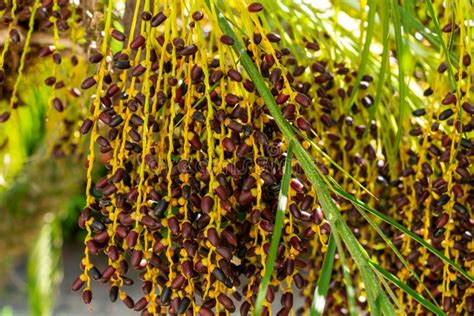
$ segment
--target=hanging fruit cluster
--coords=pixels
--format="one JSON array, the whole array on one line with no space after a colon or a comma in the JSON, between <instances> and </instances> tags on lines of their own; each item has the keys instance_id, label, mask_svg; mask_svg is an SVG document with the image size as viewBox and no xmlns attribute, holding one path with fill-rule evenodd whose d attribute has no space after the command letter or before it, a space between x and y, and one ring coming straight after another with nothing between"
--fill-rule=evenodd
<instances>
[{"instance_id":1,"label":"hanging fruit cluster","mask_svg":"<svg viewBox=\"0 0 474 316\"><path fill-rule=\"evenodd\" d=\"M34 0L15 1L8 1L0 0L0 123L5 123L14 115L19 115L15 109L32 104L32 100L22 99L23 89L28 89L30 84L36 84L43 79L44 89L50 91L45 113L46 128L54 131L48 140L48 153L54 157L59 158L82 153L82 143L77 132L77 123L84 108L86 101L77 84L84 72L80 70L84 65L80 56L82 49L79 44L84 40L81 28L82 22L82 8L67 0L43 1ZM43 104L36 104L35 111L43 112ZM23 121L18 117L19 122Z\"/></svg>"},{"instance_id":2,"label":"hanging fruit cluster","mask_svg":"<svg viewBox=\"0 0 474 316\"><path fill-rule=\"evenodd\" d=\"M321 49L317 38L302 38L299 46L307 58L297 58L278 35L264 28L264 5L256 3L230 5L241 38L234 38L220 31L216 9L205 0L137 1L126 31L120 30L114 22L114 0L106 1L95 44L88 51L87 64L92 74L82 81L79 89L68 83L69 78L59 71L61 39L68 37L76 42L89 9L63 1L15 1L7 5L0 0L1 21L9 27L0 62L0 93L9 98L12 109L21 101L16 96L32 35L44 29L53 33L53 44L35 49L41 58L52 58L53 74L44 82L53 88L49 105L58 112L71 111L59 117L67 127L52 153L57 157L76 151L77 146L88 140L86 205L79 217L79 226L87 232L80 274L71 287L80 292L86 305L92 302L91 280L109 283L110 301L120 300L128 307L145 315L168 314L211 315L239 311L243 316L254 310L274 227L288 143L239 60L239 54L248 54L301 142L315 158L322 175L330 177L361 200L393 217L465 269L472 271L472 239L474 195L470 168L474 149L470 136L474 123L471 91L471 43L461 43L461 61L455 75L448 71L456 89L446 88L448 63L443 63L431 87L423 93L429 102L440 105L414 110L410 138L402 143L399 161L389 166L387 149L382 147L380 126L372 115L376 92L371 75L363 74L356 86L357 71ZM263 307L263 314L305 314L309 309L331 229L311 184L294 159L283 229L272 278ZM408 261L405 266L384 243L350 202L333 195L343 215L371 256L376 256L384 267L421 293L432 297L450 314L474 313L474 295L470 281L453 271L438 258L385 223L379 226ZM328 313L347 314L347 297L341 271L332 282L327 307ZM126 288L135 281L127 275L130 269L138 271L144 295L132 299ZM408 312L423 314L425 308L399 290L394 291ZM7 63L6 54L15 54L8 46L22 44L24 48L18 63ZM67 48L73 66L82 64L74 48ZM95 256L103 254L108 258L107 267L96 267ZM105 164L105 175L93 180L94 169ZM79 96L91 97L83 108L74 103ZM246 51L235 52L236 41L243 41ZM7 121L11 110L0 113L0 121ZM6 81L15 70L18 74L13 84ZM361 309L368 309L364 298L357 301ZM361 284L360 276L354 271L353 279ZM345 106L354 93L355 103ZM365 188L380 198L376 202ZM419 276L414 279L407 266ZM356 290L363 297L363 287Z\"/></svg>"},{"instance_id":3,"label":"hanging fruit cluster","mask_svg":"<svg viewBox=\"0 0 474 316\"><path fill-rule=\"evenodd\" d=\"M111 300L121 299L129 308L153 314L160 312L213 314L212 310L234 312L238 301L243 314L249 311L258 290L261 272L265 270L264 258L267 253L274 220L286 144L276 125L268 113L251 80L244 75L232 47L236 39L220 33L216 29L206 32L204 26L215 23L216 16L201 1L189 3L189 13L184 12L184 3L176 2L151 9L149 2L134 18L129 34L135 34L108 63L103 58L107 53L108 36L123 42L126 36L106 23L102 51L92 54L91 59L102 62L97 74L84 80L81 89L97 89L96 98L89 118L85 119L80 129L83 134L91 133L91 146L97 144L102 153L109 153L110 159L106 166L108 174L94 184L101 194L97 199L89 194L87 206L81 214L80 225L88 231L82 274L73 285L75 291L85 285L83 296L85 303L91 302L90 277L110 282ZM287 283L282 301L281 314L289 313L293 304L292 286L302 289L308 284L301 272L307 265L302 257L319 242L324 245L329 228L314 203L314 194L300 174L291 181L293 215L289 215L278 257L278 279ZM263 9L259 3L248 5L246 24L259 30L246 40L247 49L272 87L277 98L289 117L294 117L297 126L310 125L301 115L302 109L309 106L308 85L295 90L291 85L295 78L283 72L283 61L289 58L290 51L274 49L280 40L278 35L264 32L255 14ZM140 277L143 282L143 297L134 302L123 287L130 281L126 276L129 267L141 271ZM91 264L90 255L103 252L109 257L109 266L101 273ZM90 175L95 155L91 147L88 162ZM266 299L269 304L273 302L275 294L272 286ZM310 246L309 237L320 235ZM88 176L88 193L93 180ZM242 285L241 276L245 276L247 281Z\"/></svg>"}]
</instances>

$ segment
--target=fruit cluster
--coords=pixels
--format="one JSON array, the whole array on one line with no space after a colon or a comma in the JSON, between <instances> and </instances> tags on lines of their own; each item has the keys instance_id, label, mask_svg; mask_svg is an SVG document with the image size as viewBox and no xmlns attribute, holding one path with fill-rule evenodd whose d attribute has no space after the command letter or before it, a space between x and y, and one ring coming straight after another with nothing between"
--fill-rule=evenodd
<instances>
[{"instance_id":1,"label":"fruit cluster","mask_svg":"<svg viewBox=\"0 0 474 316\"><path fill-rule=\"evenodd\" d=\"M205 0L173 1L138 1L130 21L126 21L126 30L119 30L114 22L114 0L109 0L103 9L105 21L86 62L95 72L82 81L79 89L60 80L56 65L61 64L61 54L56 52L62 32L74 38L82 7L71 9L68 1L25 1L6 5L0 0L0 10L10 36L5 43L0 68L0 84L9 70L3 63L8 44L22 41L16 26L30 21L25 48L36 25L53 30L55 46L41 47L39 57L52 56L54 70L45 83L59 90L66 86L73 97L92 96L81 121L64 119L66 126L90 140L87 161L87 204L80 214L79 224L87 233L80 275L71 286L74 291L81 291L85 304L92 302L91 280L109 283L111 301L121 300L126 306L144 315L167 314L212 315L237 311L244 315L254 310L257 294L264 274L276 217L288 143L240 61L240 54L248 54L271 92L285 119L290 122L298 139L315 159L320 173L369 205L394 218L465 269L472 268L472 240L474 193L470 168L474 151L472 140L474 106L470 95L472 67L470 53L461 50L461 61L453 76L447 62L441 64L431 87L425 90L426 104L437 104L413 111L410 121L409 139L403 140L396 160L388 162L392 154L380 143L388 137L374 118L376 94L372 75L360 73L321 49L318 39L303 38L289 50L280 35L266 31L262 18L265 12L262 3L229 6L238 18L230 19L240 32L238 39L222 33L214 5ZM263 314L305 314L309 309L331 231L313 188L296 160L291 160L291 178L282 233L271 281L263 305ZM433 298L449 314L474 313L474 295L469 282L434 255L389 225L377 223L380 231L373 230L355 206L339 196L332 196L356 236L381 265L425 296ZM347 296L342 275L342 265L338 260L327 304L328 313L347 314ZM138 271L143 293L141 298L133 299L125 289L135 281L128 275L130 268ZM424 314L424 308L401 290L393 290L409 312ZM66 133L52 153L59 157L65 154L65 144L77 145ZM53 91L50 102L55 111L62 112L70 108ZM389 239L407 260L403 262L387 247L381 247ZM98 268L93 257L102 253L108 258L107 267ZM105 164L105 171L101 178L93 180L94 170ZM17 101L14 87L9 96L13 109ZM19 81L26 56L24 52L18 67ZM456 89L446 88L447 76L455 83ZM236 52L236 41L243 42L245 51ZM7 121L10 111L0 114L0 121ZM368 309L365 300L358 299L360 309ZM353 279L360 285L362 278L354 271ZM357 288L358 297L364 297L363 286ZM305 58L297 57L295 50L304 51ZM297 296L305 303L293 306ZM80 62L73 52L72 65ZM451 24L442 31L455 32Z\"/></svg>"},{"instance_id":2,"label":"fruit cluster","mask_svg":"<svg viewBox=\"0 0 474 316\"><path fill-rule=\"evenodd\" d=\"M81 89L98 89L90 118L85 119L80 129L83 134L91 133L92 144L98 145L100 152L111 155L107 165L108 174L94 184L100 194L97 198L89 195L88 204L81 215L80 226L88 230L82 274L73 285L75 291L87 284L83 294L84 302L90 303L89 277L109 282L112 300L119 298L130 308L152 314L159 312L213 314L212 310L233 312L236 308L234 301L241 301L241 313L247 313L255 301L273 228L286 147L283 137L266 109L251 80L244 75L232 47L236 40L213 29L211 33L203 31L215 18L204 3L198 1L190 6L201 9L185 14L179 2L150 11L148 3L138 19L140 32L136 32L133 23L129 34L135 34L120 52L115 53L109 63L103 58L108 48L91 56L89 60L102 61L97 74L84 80ZM318 242L313 238L317 233L324 245L330 229L314 202L314 195L303 174L296 175L291 182L291 206L277 260L277 279L287 283L280 314L288 314L293 305L292 285L302 290L308 283L302 271L308 266L303 258ZM252 37L245 39L247 50L272 88L287 117L295 121L296 126L310 126L301 114L311 104L307 93L310 86L301 84L293 89L294 77L284 72L284 61L291 60L290 51L275 49L280 39L277 34L263 32L256 16L248 15L246 23L261 28ZM144 296L135 303L123 287L130 281L126 276L129 266L140 271ZM100 273L92 264L89 255L103 252L109 257L109 266ZM115 29L108 29L106 24L104 44L109 36L123 42L127 36ZM249 5L247 14L253 14L264 9L258 2ZM277 288L270 287L267 297L267 308L273 302ZM89 157L89 173L93 165L93 150ZM93 185L90 176L87 185Z\"/></svg>"}]
</instances>

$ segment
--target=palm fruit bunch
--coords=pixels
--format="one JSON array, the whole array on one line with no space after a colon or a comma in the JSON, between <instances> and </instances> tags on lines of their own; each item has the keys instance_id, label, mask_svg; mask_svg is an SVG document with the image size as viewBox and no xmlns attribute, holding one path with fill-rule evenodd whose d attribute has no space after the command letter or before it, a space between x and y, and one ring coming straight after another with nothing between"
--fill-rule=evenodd
<instances>
[{"instance_id":1,"label":"palm fruit bunch","mask_svg":"<svg viewBox=\"0 0 474 316\"><path fill-rule=\"evenodd\" d=\"M74 291L83 288L84 303L91 303L90 277L110 283L111 301L122 300L125 305L144 314L170 313L211 315L215 312L234 312L238 304L242 313L248 313L255 300L273 227L278 199L278 194L287 145L251 81L245 74L232 47L237 40L214 29L209 32L204 31L216 18L202 0L186 4L182 2L164 3L151 8L149 3L144 4L143 11L135 15L130 31L132 35L122 49L106 61L108 35L119 41L126 41L126 36L106 23L105 34L97 73L82 82L82 89L96 89L96 98L91 109L91 116L85 119L79 129L82 134L91 134L91 146L98 145L100 152L111 156L106 165L107 174L93 184L99 195L88 195L87 206L82 213L78 224L87 231L85 255L82 262L83 272L73 285ZM304 275L307 264L303 258L310 248L324 248L330 228L314 203L314 194L301 173L291 180L291 198L295 216L289 214L278 255L278 279L287 283L283 290L281 314L288 314L293 305L292 285L300 289L307 287L308 281ZM283 62L290 54L289 50L276 50L280 38L277 34L264 32L256 14L264 8L258 2L244 9L246 27L259 29L252 37L245 39L246 48L273 89L279 103L298 124L309 124L301 115L304 108L309 106L308 85L299 84L298 91L290 85L296 80L289 74L284 73ZM143 297L135 301L126 292L128 267L139 271L143 287ZM108 256L108 266L100 272L93 264L90 255L101 252ZM266 297L266 308L273 302L278 287L271 286ZM87 163L90 176L94 163L94 152L92 146ZM89 175L87 185L89 193L93 183ZM320 236L312 242L307 236Z\"/></svg>"},{"instance_id":2,"label":"palm fruit bunch","mask_svg":"<svg viewBox=\"0 0 474 316\"><path fill-rule=\"evenodd\" d=\"M474 145L472 139L474 105L469 94L471 79L466 76L466 72L471 66L469 53L465 53L455 75L440 70L447 64L442 63L438 69L441 75L434 80L433 87L427 87L423 94L431 102L440 102L438 109L430 107L415 109L412 113L413 119L409 134L413 141L411 146L405 146L401 155L399 176L391 182L387 210L395 218L424 240L429 240L433 247L468 271L472 271L473 249L472 233L474 223L472 213L474 206L474 197L472 171L472 163L474 152ZM420 271L420 279L428 288L424 288L404 270L398 271L393 257L386 257L387 263L400 277L421 292L428 291L439 301L447 314L452 315L471 313L474 309L474 298L472 288L472 281L456 273L439 258L425 248L414 245L412 240L408 239L401 234L395 233L392 237L392 241L415 269ZM411 306L411 309L421 312L421 307L409 299L400 296L400 301ZM449 89L449 84L442 83L448 76L459 85L455 90ZM417 119L424 116L424 122Z\"/></svg>"},{"instance_id":3,"label":"palm fruit bunch","mask_svg":"<svg viewBox=\"0 0 474 316\"><path fill-rule=\"evenodd\" d=\"M80 67L84 67L84 60L79 56L84 52L80 44L84 40L82 26L82 8L66 0L46 0L42 2L37 0L9 1L1 0L0 5L0 33L2 34L0 44L0 121L6 129L16 127L22 124L21 111L14 111L29 106L36 101L32 111L45 119L40 125L42 130L55 131L48 134L47 154L57 158L81 154L83 145L77 130L77 122L85 110L83 96L78 86L84 74ZM43 104L45 94L47 101Z\"/></svg>"},{"instance_id":4,"label":"palm fruit bunch","mask_svg":"<svg viewBox=\"0 0 474 316\"><path fill-rule=\"evenodd\" d=\"M320 271L335 227L301 162L288 154L290 143L253 78L242 63L242 54L248 55L296 138L314 159L319 173L329 185L358 198L359 205L333 189L330 197L370 258L375 258L383 268L452 315L474 313L474 296L470 279L386 222L376 222L360 210L362 204L390 217L472 275L472 208L474 203L471 170L473 152L472 135L474 107L471 94L471 41L465 42L467 27L460 20L443 27L459 45L460 61L444 61L433 76L420 79L428 106L414 110L410 119L401 109L399 114L410 134L405 138L389 134L378 119L379 78L364 72L331 51L331 33L303 34L281 27L276 34L267 18L286 19L257 2L188 0L128 1L123 30L120 26L113 0L106 1L98 11L60 1L24 2L16 4L30 12L30 20L52 32L55 45L39 48L40 56L52 56L55 72L62 37L70 37L72 42L91 42L85 64L77 52L84 47L62 49L78 70L89 67L80 85L54 75L45 82L53 87L50 105L60 113L70 111L71 117L58 117L68 129L52 153L57 157L73 153L89 152L85 161L87 202L79 217L79 226L86 231L84 256L80 264L81 270L71 289L81 292L86 305L92 302L91 280L108 284L111 302L119 301L143 315L172 314L207 315L239 313L243 316L260 309L262 315L306 315L312 306ZM349 251L338 252L325 309L328 314L347 314L355 302L358 313L372 309L366 298L368 290ZM386 286L396 300L411 314L427 314L426 308L397 286ZM273 267L267 264L279 209L284 211L283 226ZM10 36L21 22L14 14L19 10L6 4L4 9ZM239 35L228 34L221 29L219 7L224 5L230 21ZM143 296L132 298L126 288L135 282L131 275L138 274ZM263 301L256 300L268 269L272 275ZM291 167L288 193L281 199L286 163ZM387 139L400 141L399 153L385 146ZM96 256L106 256L107 266L101 266ZM357 285L353 294L348 289L348 280ZM4 122L11 113L7 110L0 116ZM15 92L10 92L9 99L15 104Z\"/></svg>"}]
</instances>

